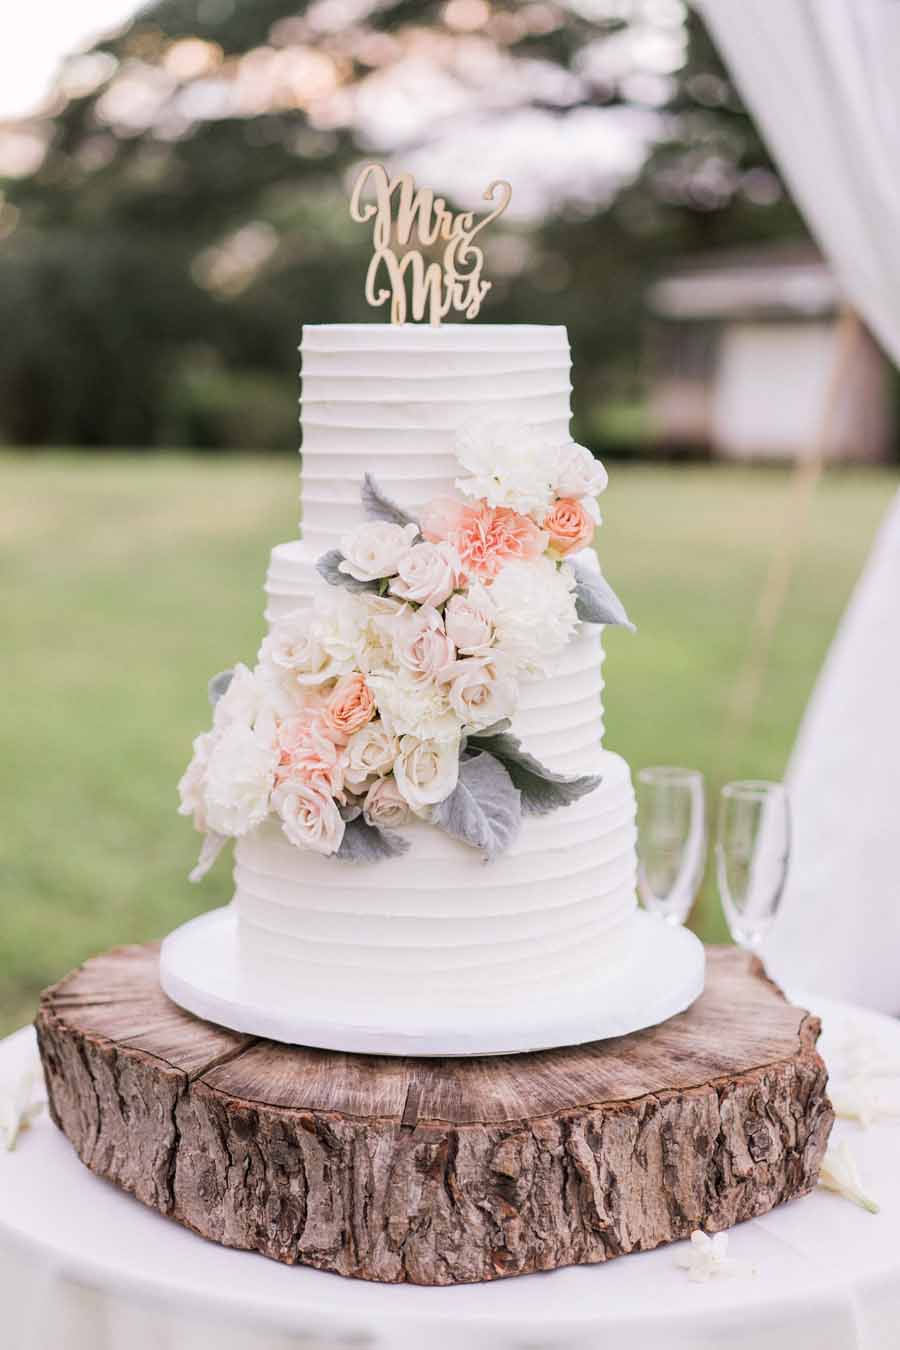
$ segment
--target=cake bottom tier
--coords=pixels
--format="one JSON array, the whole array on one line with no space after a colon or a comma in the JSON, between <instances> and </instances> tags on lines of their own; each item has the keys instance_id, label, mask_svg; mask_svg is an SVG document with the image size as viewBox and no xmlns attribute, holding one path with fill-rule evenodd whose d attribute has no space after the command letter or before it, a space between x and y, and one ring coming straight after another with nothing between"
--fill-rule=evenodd
<instances>
[{"instance_id":1,"label":"cake bottom tier","mask_svg":"<svg viewBox=\"0 0 900 1350\"><path fill-rule=\"evenodd\" d=\"M268 823L238 843L235 857L236 907L240 966L255 984L276 973L279 983L294 981L299 993L318 991L341 1005L373 1002L414 1008L437 997L467 1006L504 1002L516 991L563 992L585 982L593 985L604 969L625 961L630 951L631 921L635 913L635 803L628 766L619 756L604 751L600 757L601 785L573 806L544 817L526 818L516 844L501 859L489 864L475 851L423 823L405 831L411 847L402 858L360 868L296 849L287 842L277 824Z\"/></svg>"}]
</instances>

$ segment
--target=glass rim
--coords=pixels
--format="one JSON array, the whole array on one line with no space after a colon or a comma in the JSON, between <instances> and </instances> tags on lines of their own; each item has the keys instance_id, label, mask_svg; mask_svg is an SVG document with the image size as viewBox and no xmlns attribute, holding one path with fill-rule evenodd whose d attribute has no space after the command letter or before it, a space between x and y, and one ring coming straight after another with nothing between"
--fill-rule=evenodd
<instances>
[{"instance_id":1,"label":"glass rim","mask_svg":"<svg viewBox=\"0 0 900 1350\"><path fill-rule=\"evenodd\" d=\"M643 768L637 771L638 782L647 783L677 784L682 783L694 783L703 781L703 774L701 770L677 766L656 765Z\"/></svg>"},{"instance_id":2,"label":"glass rim","mask_svg":"<svg viewBox=\"0 0 900 1350\"><path fill-rule=\"evenodd\" d=\"M752 779L731 781L721 787L721 796L726 799L737 800L762 801L771 796L787 795L787 789L784 783L776 780Z\"/></svg>"}]
</instances>

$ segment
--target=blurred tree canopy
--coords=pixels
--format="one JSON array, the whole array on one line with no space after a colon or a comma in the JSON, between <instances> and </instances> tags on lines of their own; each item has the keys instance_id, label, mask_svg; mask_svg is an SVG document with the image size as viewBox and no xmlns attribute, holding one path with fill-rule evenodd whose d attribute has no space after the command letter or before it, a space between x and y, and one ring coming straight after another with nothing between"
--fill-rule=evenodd
<instances>
[{"instance_id":1,"label":"blurred tree canopy","mask_svg":"<svg viewBox=\"0 0 900 1350\"><path fill-rule=\"evenodd\" d=\"M526 145L523 175L551 185L527 215L498 222L486 247L493 288L482 314L484 322L565 322L573 342L582 434L590 438L587 409L602 396L633 386L639 376L643 294L655 268L698 251L804 233L803 227L703 28L678 0L557 0L527 4L425 0L167 0L143 9L127 29L66 61L51 101L26 123L0 128L0 144L26 135L37 148L30 171L0 176L0 302L5 322L0 354L0 437L17 444L295 446L299 324L373 319L362 294L370 240L348 217L347 189L352 166L374 156L415 168L419 179L452 196L431 165L466 163L482 188L481 154L516 118ZM602 170L608 129L640 146L630 166ZM555 145L585 170L554 174ZM536 127L543 138L528 161L528 137Z\"/></svg>"}]
</instances>

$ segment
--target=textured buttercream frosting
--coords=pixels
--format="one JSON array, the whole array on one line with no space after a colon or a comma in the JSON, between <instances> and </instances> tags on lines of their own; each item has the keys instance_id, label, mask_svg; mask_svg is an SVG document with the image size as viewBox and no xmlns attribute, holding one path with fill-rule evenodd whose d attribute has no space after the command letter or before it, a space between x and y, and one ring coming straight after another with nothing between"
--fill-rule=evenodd
<instances>
[{"instance_id":1,"label":"textured buttercream frosting","mask_svg":"<svg viewBox=\"0 0 900 1350\"><path fill-rule=\"evenodd\" d=\"M479 853L423 823L404 830L411 847L402 858L361 867L294 848L272 821L237 842L235 876L242 960L257 975L274 963L328 998L417 1002L433 994L461 1004L502 999L523 988L555 994L627 952L629 922L635 911L635 803L628 766L603 748L601 629L583 624L548 678L524 683L513 729L529 750L553 769L600 774L600 787L572 806L539 818L527 817L511 850L488 865ZM359 497L363 476L370 472L383 491L412 512L434 495L451 490L459 471L453 451L458 428L473 419L539 425L561 441L570 435L570 354L564 327L453 325L440 328L365 324L306 326L302 342L302 540L274 548L266 581L268 621L312 603L323 582L314 569L317 558L364 519Z\"/></svg>"}]
</instances>

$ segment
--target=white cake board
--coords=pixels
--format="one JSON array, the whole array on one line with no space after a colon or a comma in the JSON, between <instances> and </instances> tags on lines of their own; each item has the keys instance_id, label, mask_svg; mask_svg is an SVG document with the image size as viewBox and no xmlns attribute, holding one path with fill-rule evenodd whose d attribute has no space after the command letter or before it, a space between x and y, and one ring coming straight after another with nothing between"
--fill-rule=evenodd
<instances>
[{"instance_id":1,"label":"white cake board","mask_svg":"<svg viewBox=\"0 0 900 1350\"><path fill-rule=\"evenodd\" d=\"M160 979L163 990L175 1002L198 1017L236 1031L288 1043L347 1052L407 1056L465 1056L528 1052L616 1037L658 1024L689 1007L703 990L705 966L704 947L692 933L641 911L634 917L632 949L610 969L598 971L597 981L561 990L558 996L527 993L499 1004L454 1006L424 1001L415 1007L336 1002L302 988L302 973L289 980L273 969L264 980L254 979L239 961L237 920L232 906L207 913L175 930L161 945Z\"/></svg>"}]
</instances>

